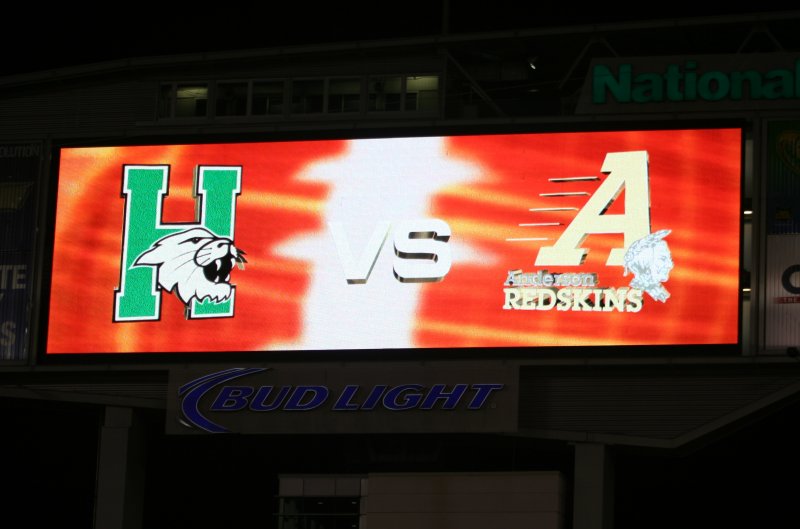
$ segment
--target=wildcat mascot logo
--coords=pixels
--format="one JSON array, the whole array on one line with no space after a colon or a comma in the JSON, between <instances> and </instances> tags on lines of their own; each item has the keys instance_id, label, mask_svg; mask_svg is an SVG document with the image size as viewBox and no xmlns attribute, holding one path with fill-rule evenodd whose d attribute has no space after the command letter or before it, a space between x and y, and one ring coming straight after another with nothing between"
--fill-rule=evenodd
<instances>
[{"instance_id":1,"label":"wildcat mascot logo","mask_svg":"<svg viewBox=\"0 0 800 529\"><path fill-rule=\"evenodd\" d=\"M199 218L197 222L166 224L161 222L162 204L168 189L169 165L125 165L123 173L122 195L125 200L125 213L120 280L114 299L114 322L160 320L162 290L173 293L184 303L187 319L233 317L236 286L230 283L233 267L244 268L244 252L234 245L236 197L241 193L241 167L199 166L196 171L194 190Z\"/></svg>"},{"instance_id":2,"label":"wildcat mascot logo","mask_svg":"<svg viewBox=\"0 0 800 529\"><path fill-rule=\"evenodd\" d=\"M220 238L204 228L193 228L162 238L153 245L152 249L140 255L134 262L134 266L157 266L158 285L169 292L176 290L178 297L188 306L193 298L202 301L207 298L217 303L227 300L231 296L230 273L236 262L242 267L246 261L243 256L244 252L236 248L230 239Z\"/></svg>"}]
</instances>

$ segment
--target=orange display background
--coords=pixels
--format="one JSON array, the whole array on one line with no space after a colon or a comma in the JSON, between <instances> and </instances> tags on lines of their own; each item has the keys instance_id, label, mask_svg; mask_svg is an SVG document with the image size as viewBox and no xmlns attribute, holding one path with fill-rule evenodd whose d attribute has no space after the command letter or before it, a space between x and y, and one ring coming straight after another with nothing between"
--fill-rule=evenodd
<instances>
[{"instance_id":1,"label":"orange display background","mask_svg":"<svg viewBox=\"0 0 800 529\"><path fill-rule=\"evenodd\" d=\"M455 262L442 282L422 284L410 341L417 348L717 344L735 344L738 340L739 303L741 135L740 129L697 129L690 130L454 136L442 139L447 158L480 169L477 181L447 186L430 197L427 217L445 219L452 231L451 243L465 244L488 257L485 262ZM323 214L333 183L298 177L311 165L344 157L355 140L85 148L61 149L46 353L154 353L280 350L300 338L305 325L303 308L314 270L310 262L284 256L274 248L292 238L310 234L325 235ZM508 270L598 273L603 286L627 286L631 278L622 276L622 267L605 267L609 249L620 245L621 235L590 235L583 246L591 249L580 267L535 267L534 261L542 242L508 242L513 238L559 235L544 228L519 227L519 223L536 222L529 209L553 205L539 194L564 190L549 178L598 175L606 153L644 150L649 153L651 230L671 229L667 239L675 266L665 286L672 296L663 304L646 296L641 312L603 312L503 310L503 290ZM185 320L179 298L163 291L160 322L113 322L114 292L119 285L124 203L121 180L125 164L170 164L170 192L164 203L163 223L194 221L193 172L198 165L241 165L243 187L237 203L235 244L247 252L247 268L233 271L232 283L236 285L235 316L228 319ZM412 174L398 180L396 192L426 176ZM588 198L579 195L565 200L579 209ZM624 211L624 192L608 213ZM574 211L553 216L566 225L574 215ZM324 348L341 349L334 340ZM597 182L580 188L597 188Z\"/></svg>"}]
</instances>

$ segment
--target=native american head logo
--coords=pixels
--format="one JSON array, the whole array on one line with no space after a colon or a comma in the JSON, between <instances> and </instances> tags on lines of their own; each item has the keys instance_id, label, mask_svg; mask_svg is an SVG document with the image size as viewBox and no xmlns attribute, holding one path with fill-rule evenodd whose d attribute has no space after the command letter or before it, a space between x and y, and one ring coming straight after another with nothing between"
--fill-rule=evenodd
<instances>
[{"instance_id":1,"label":"native american head logo","mask_svg":"<svg viewBox=\"0 0 800 529\"><path fill-rule=\"evenodd\" d=\"M152 266L156 268L157 282L161 288L174 293L188 306L193 298L201 302L206 298L216 303L222 302L231 296L230 274L235 265L243 269L246 262L243 251L235 247L231 239L219 237L205 228L192 228L161 238L135 260L134 266Z\"/></svg>"},{"instance_id":2,"label":"native american head logo","mask_svg":"<svg viewBox=\"0 0 800 529\"><path fill-rule=\"evenodd\" d=\"M674 266L669 247L663 239L672 231L665 229L646 236L634 242L628 249L624 257L624 275L631 271L634 275L634 279L630 283L631 287L646 291L654 300L665 302L671 295L661 283L668 281L670 272Z\"/></svg>"}]
</instances>

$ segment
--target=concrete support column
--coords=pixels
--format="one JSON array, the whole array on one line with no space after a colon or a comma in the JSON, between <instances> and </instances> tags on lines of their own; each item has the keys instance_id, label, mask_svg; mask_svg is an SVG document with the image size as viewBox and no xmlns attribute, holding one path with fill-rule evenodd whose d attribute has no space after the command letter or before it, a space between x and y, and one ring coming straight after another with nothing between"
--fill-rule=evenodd
<instances>
[{"instance_id":1,"label":"concrete support column","mask_svg":"<svg viewBox=\"0 0 800 529\"><path fill-rule=\"evenodd\" d=\"M144 444L143 427L139 422L133 409L107 406L103 425L100 432L95 502L95 529L141 529L144 486Z\"/></svg>"},{"instance_id":2,"label":"concrete support column","mask_svg":"<svg viewBox=\"0 0 800 529\"><path fill-rule=\"evenodd\" d=\"M613 529L614 479L613 465L607 445L590 443L575 443L574 491L573 529Z\"/></svg>"}]
</instances>

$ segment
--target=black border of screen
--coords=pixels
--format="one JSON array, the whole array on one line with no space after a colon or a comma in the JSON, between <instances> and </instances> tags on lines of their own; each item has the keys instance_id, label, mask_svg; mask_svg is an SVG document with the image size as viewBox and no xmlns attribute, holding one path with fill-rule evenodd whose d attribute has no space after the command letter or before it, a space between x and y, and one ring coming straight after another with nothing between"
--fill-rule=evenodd
<instances>
[{"instance_id":1,"label":"black border of screen","mask_svg":"<svg viewBox=\"0 0 800 529\"><path fill-rule=\"evenodd\" d=\"M745 140L749 125L745 119L718 119L714 120L669 120L602 122L577 122L554 124L494 124L376 128L285 131L273 133L221 134L186 134L129 138L116 137L99 140L53 140L49 171L46 175L45 210L39 217L42 237L37 249L41 253L40 266L35 272L38 282L38 303L34 300L31 318L31 343L29 348L37 365L105 365L125 366L135 369L142 365L167 364L199 364L315 362L392 361L450 361L457 360L528 361L544 359L619 359L687 357L725 357L741 355L743 348L743 307L742 276L744 261L744 222L741 216L739 224L739 269L737 342L733 344L697 344L663 345L515 347L435 348L389 349L198 352L62 353L46 353L50 308L52 261L55 239L55 223L61 148L78 147L155 146L160 145L298 141L474 135L640 131L739 128L741 145L740 176L740 212L745 199Z\"/></svg>"}]
</instances>

